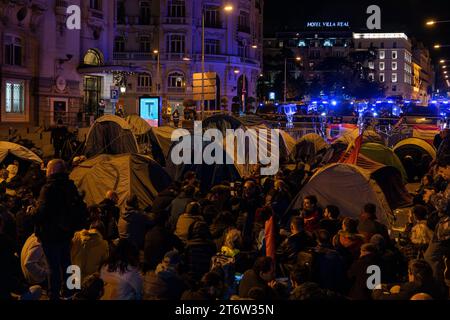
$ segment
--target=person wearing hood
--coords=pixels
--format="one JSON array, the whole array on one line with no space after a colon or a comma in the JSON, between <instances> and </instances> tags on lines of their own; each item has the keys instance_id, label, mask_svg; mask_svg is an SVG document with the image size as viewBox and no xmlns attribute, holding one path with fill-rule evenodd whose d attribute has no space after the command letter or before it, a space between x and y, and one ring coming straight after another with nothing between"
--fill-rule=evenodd
<instances>
[{"instance_id":1,"label":"person wearing hood","mask_svg":"<svg viewBox=\"0 0 450 320\"><path fill-rule=\"evenodd\" d=\"M149 216L139 209L138 199L136 195L131 195L126 203L126 210L122 212L118 223L119 237L122 239L128 239L138 247L141 251L144 247L145 235L147 231L154 223Z\"/></svg>"},{"instance_id":2,"label":"person wearing hood","mask_svg":"<svg viewBox=\"0 0 450 320\"><path fill-rule=\"evenodd\" d=\"M22 249L20 257L21 259L21 267L23 275L27 282L31 285L39 285L43 284L47 281L50 272L47 260L40 241L33 233L26 241Z\"/></svg>"},{"instance_id":3,"label":"person wearing hood","mask_svg":"<svg viewBox=\"0 0 450 320\"><path fill-rule=\"evenodd\" d=\"M157 265L156 270L148 272L144 275L143 296L143 300L179 300L185 288L184 282L179 273L179 266L181 262L181 257L178 251L174 250L166 253L162 261Z\"/></svg>"},{"instance_id":4,"label":"person wearing hood","mask_svg":"<svg viewBox=\"0 0 450 320\"><path fill-rule=\"evenodd\" d=\"M360 254L360 250L361 246L365 243L365 239L363 235L358 234L357 231L358 221L349 217L345 217L342 224L342 229L338 233L333 239L333 246L342 254L348 265L350 265L354 260L358 258Z\"/></svg>"},{"instance_id":5,"label":"person wearing hood","mask_svg":"<svg viewBox=\"0 0 450 320\"><path fill-rule=\"evenodd\" d=\"M81 271L81 277L82 281L87 277L99 271L100 267L106 260L108 258L109 250L108 242L103 239L101 232L104 227L103 223L100 221L94 221L88 230L83 230L75 233L73 240L72 238L71 257L72 264L80 267Z\"/></svg>"},{"instance_id":6,"label":"person wearing hood","mask_svg":"<svg viewBox=\"0 0 450 320\"><path fill-rule=\"evenodd\" d=\"M184 242L187 242L189 234L189 230L192 224L198 221L204 221L202 214L202 208L198 202L191 202L186 206L185 213L179 216L176 225L175 231L174 233L178 238Z\"/></svg>"}]
</instances>

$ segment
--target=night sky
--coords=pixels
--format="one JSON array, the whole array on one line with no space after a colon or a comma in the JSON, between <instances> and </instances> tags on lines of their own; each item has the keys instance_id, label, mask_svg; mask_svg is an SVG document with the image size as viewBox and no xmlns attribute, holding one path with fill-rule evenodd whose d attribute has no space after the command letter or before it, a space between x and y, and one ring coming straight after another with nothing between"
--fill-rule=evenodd
<instances>
[{"instance_id":1,"label":"night sky","mask_svg":"<svg viewBox=\"0 0 450 320\"><path fill-rule=\"evenodd\" d=\"M374 0L370 1L362 0L354 1L347 0L343 1L333 0L311 0L307 1L301 0L265 0L265 16L264 27L266 36L270 36L274 32L282 30L300 31L304 28L307 21L350 21L351 31L365 31L366 21L369 15L365 13L368 6L374 4L379 5L381 9L382 31L389 32L405 32L410 37L414 37L423 42L431 49L434 43L450 44L450 23L444 24L438 24L431 28L425 27L425 22L431 18L435 20L450 20L450 0ZM450 48L443 48L438 52L432 49L435 58L445 57L450 58Z\"/></svg>"}]
</instances>

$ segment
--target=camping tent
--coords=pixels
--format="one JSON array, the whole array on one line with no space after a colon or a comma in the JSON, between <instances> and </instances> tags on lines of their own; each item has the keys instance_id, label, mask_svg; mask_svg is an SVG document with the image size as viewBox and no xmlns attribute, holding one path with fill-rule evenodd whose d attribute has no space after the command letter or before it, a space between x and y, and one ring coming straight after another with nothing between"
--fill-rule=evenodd
<instances>
[{"instance_id":1,"label":"camping tent","mask_svg":"<svg viewBox=\"0 0 450 320\"><path fill-rule=\"evenodd\" d=\"M130 126L124 119L113 115L106 115L98 119L97 119L87 134L85 150L85 155L89 158L101 154L113 154L138 153L139 151L138 145L136 139Z\"/></svg>"},{"instance_id":2,"label":"camping tent","mask_svg":"<svg viewBox=\"0 0 450 320\"><path fill-rule=\"evenodd\" d=\"M89 206L97 204L103 200L107 191L112 190L116 191L119 196L119 205L123 210L127 198L131 195L136 195L139 200L140 207L144 208L152 204L157 194L164 189L171 183L171 179L161 166L148 156L135 154L111 155L102 154L84 162L74 169L70 176L80 190L86 192L85 201Z\"/></svg>"},{"instance_id":3,"label":"camping tent","mask_svg":"<svg viewBox=\"0 0 450 320\"><path fill-rule=\"evenodd\" d=\"M406 171L408 178L409 182L418 182L428 170L428 166L432 161L436 159L436 151L434 147L424 140L416 138L409 138L399 142L393 149L395 153L401 161Z\"/></svg>"},{"instance_id":4,"label":"camping tent","mask_svg":"<svg viewBox=\"0 0 450 320\"><path fill-rule=\"evenodd\" d=\"M302 137L295 145L290 155L290 161L297 162L301 161L307 163L311 163L314 158L320 153L327 150L329 146L321 136L315 133L310 133L312 134L307 134Z\"/></svg>"},{"instance_id":5,"label":"camping tent","mask_svg":"<svg viewBox=\"0 0 450 320\"><path fill-rule=\"evenodd\" d=\"M227 129L231 129L235 130L239 128L244 128L244 126L242 122L236 118L232 116L223 114L219 114L206 118L202 123L202 127L204 131L210 129L217 129L222 132L222 133L225 137L226 131Z\"/></svg>"},{"instance_id":6,"label":"camping tent","mask_svg":"<svg viewBox=\"0 0 450 320\"><path fill-rule=\"evenodd\" d=\"M401 174L404 181L407 182L407 174L404 168L402 163L393 150L378 143L366 143L361 146L360 153L372 160L387 166L392 166L396 168Z\"/></svg>"},{"instance_id":7,"label":"camping tent","mask_svg":"<svg viewBox=\"0 0 450 320\"><path fill-rule=\"evenodd\" d=\"M401 159L408 155L410 155L419 160L424 155L429 155L433 160L436 159L436 151L434 147L430 144L424 140L417 138L410 138L403 140L396 144L393 149L397 156Z\"/></svg>"},{"instance_id":8,"label":"camping tent","mask_svg":"<svg viewBox=\"0 0 450 320\"><path fill-rule=\"evenodd\" d=\"M136 136L140 136L145 134L152 129L149 123L139 116L137 115L128 115L125 120L133 133Z\"/></svg>"},{"instance_id":9,"label":"camping tent","mask_svg":"<svg viewBox=\"0 0 450 320\"><path fill-rule=\"evenodd\" d=\"M38 164L40 164L43 162L42 159L30 150L20 145L13 143L4 141L0 141L0 163L4 164L3 163L9 159L14 158L19 161L21 160Z\"/></svg>"},{"instance_id":10,"label":"camping tent","mask_svg":"<svg viewBox=\"0 0 450 320\"><path fill-rule=\"evenodd\" d=\"M179 143L183 143L184 136L179 142L174 142L170 148L166 161L166 169L173 180L178 180L182 179L185 173L189 171L195 172L201 183L201 190L206 191L212 187L224 181L232 182L242 177L241 171L245 170L243 166L239 167L235 164L226 164L227 154L226 149L222 148L223 159L223 164L213 164L209 165L205 163L195 164L194 154L195 152L194 147L195 135L185 136L191 139L191 158L189 163L183 163L178 165L174 164L171 154L176 151L176 147ZM204 140L202 143L202 150L212 143Z\"/></svg>"},{"instance_id":11,"label":"camping tent","mask_svg":"<svg viewBox=\"0 0 450 320\"><path fill-rule=\"evenodd\" d=\"M354 165L346 164L332 164L318 170L316 173L299 193L293 201L289 210L296 210L301 209L303 198L308 195L315 195L318 199L319 204L324 207L332 204L339 207L343 215L357 218L362 207L367 203L372 203L376 205L379 220L384 223L388 223L392 221L393 210L402 207L410 205L412 200L401 182L401 176L395 168L391 167L384 167L374 172L371 172Z\"/></svg>"}]
</instances>

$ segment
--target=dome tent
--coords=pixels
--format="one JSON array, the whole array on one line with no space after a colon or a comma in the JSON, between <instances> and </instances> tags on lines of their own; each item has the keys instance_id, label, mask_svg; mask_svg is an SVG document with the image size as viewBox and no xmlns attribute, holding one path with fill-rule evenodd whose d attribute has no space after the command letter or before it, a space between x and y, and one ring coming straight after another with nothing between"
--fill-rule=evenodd
<instances>
[{"instance_id":1,"label":"dome tent","mask_svg":"<svg viewBox=\"0 0 450 320\"><path fill-rule=\"evenodd\" d=\"M409 138L399 142L393 149L405 168L408 178L410 182L415 182L419 181L428 170L428 164L435 160L437 155L434 147L424 140L416 138Z\"/></svg>"},{"instance_id":2,"label":"dome tent","mask_svg":"<svg viewBox=\"0 0 450 320\"><path fill-rule=\"evenodd\" d=\"M297 210L301 208L304 196L315 195L319 203L322 207L332 204L339 207L343 216L349 216L357 219L362 208L367 203L372 203L376 205L378 217L379 221L386 224L392 222L393 214L393 210L410 205L412 200L401 182L401 176L395 168L391 167L383 167L374 172L366 170L354 165L346 164L331 164L317 171L316 173L302 189L295 198L290 206L290 210ZM393 180L398 182L393 184Z\"/></svg>"},{"instance_id":3,"label":"dome tent","mask_svg":"<svg viewBox=\"0 0 450 320\"><path fill-rule=\"evenodd\" d=\"M310 133L312 134L307 134L301 137L295 145L290 155L290 160L296 162L302 161L306 163L310 163L320 152L327 150L329 146L321 136L315 133Z\"/></svg>"},{"instance_id":4,"label":"dome tent","mask_svg":"<svg viewBox=\"0 0 450 320\"><path fill-rule=\"evenodd\" d=\"M125 120L117 116L111 115L106 115L96 120L87 135L85 149L85 155L89 158L102 154L109 154L114 155L118 154L135 153L139 152L138 144L130 126Z\"/></svg>"},{"instance_id":5,"label":"dome tent","mask_svg":"<svg viewBox=\"0 0 450 320\"><path fill-rule=\"evenodd\" d=\"M214 115L209 117L204 120L203 119L202 126L203 130L205 131L209 129L217 129L222 132L222 133L225 137L226 134L226 129L231 129L235 130L239 128L243 128L245 127L243 123L241 121L234 117L229 115L219 114L218 115Z\"/></svg>"},{"instance_id":6,"label":"dome tent","mask_svg":"<svg viewBox=\"0 0 450 320\"><path fill-rule=\"evenodd\" d=\"M143 208L152 204L157 194L166 188L171 183L171 179L161 166L150 157L144 155L132 154L124 154L122 155L100 155L84 162L74 169L70 176L80 191L84 191L86 195L85 200L89 206L97 204L103 200L108 190L113 190L117 192L119 196L119 206L124 209L127 198L131 195L136 195L139 200L140 207Z\"/></svg>"},{"instance_id":7,"label":"dome tent","mask_svg":"<svg viewBox=\"0 0 450 320\"><path fill-rule=\"evenodd\" d=\"M404 167L402 163L393 150L378 143L366 143L361 146L360 153L372 160L385 165L394 167L401 173L402 177L405 182L407 181L407 174Z\"/></svg>"},{"instance_id":8,"label":"dome tent","mask_svg":"<svg viewBox=\"0 0 450 320\"><path fill-rule=\"evenodd\" d=\"M0 163L2 168L6 168L15 161L19 161L19 170L18 174L26 178L32 169L40 170L40 165L44 162L41 158L32 151L25 147L14 143L4 141L0 141Z\"/></svg>"}]
</instances>

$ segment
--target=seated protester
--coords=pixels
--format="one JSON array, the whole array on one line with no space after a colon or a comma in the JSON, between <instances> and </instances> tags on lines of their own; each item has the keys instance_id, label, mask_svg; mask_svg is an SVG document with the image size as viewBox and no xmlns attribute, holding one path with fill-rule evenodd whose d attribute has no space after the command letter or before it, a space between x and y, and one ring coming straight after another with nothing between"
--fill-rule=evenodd
<instances>
[{"instance_id":1,"label":"seated protester","mask_svg":"<svg viewBox=\"0 0 450 320\"><path fill-rule=\"evenodd\" d=\"M103 265L100 272L100 278L105 282L104 293L101 299L104 300L141 300L142 296L143 278L138 267L139 263L139 251L133 243L126 239L119 239L117 243L112 246L109 258Z\"/></svg>"},{"instance_id":2,"label":"seated protester","mask_svg":"<svg viewBox=\"0 0 450 320\"><path fill-rule=\"evenodd\" d=\"M138 199L136 195L131 195L126 203L126 210L123 212L121 214L118 225L119 235L121 239L127 239L136 245L139 250L143 250L145 235L148 229L153 226L153 222L148 215L139 209L139 203Z\"/></svg>"},{"instance_id":3,"label":"seated protester","mask_svg":"<svg viewBox=\"0 0 450 320\"><path fill-rule=\"evenodd\" d=\"M188 276L195 280L200 280L202 276L210 270L211 258L216 254L216 248L214 243L211 239L208 227L204 221L196 221L190 226L189 230L188 241L186 242L185 253L185 262L188 272Z\"/></svg>"},{"instance_id":4,"label":"seated protester","mask_svg":"<svg viewBox=\"0 0 450 320\"><path fill-rule=\"evenodd\" d=\"M303 207L299 216L304 219L304 226L305 230L312 233L316 230L320 228L321 211L318 207L318 202L316 196L306 196L303 200Z\"/></svg>"},{"instance_id":5,"label":"seated protester","mask_svg":"<svg viewBox=\"0 0 450 320\"><path fill-rule=\"evenodd\" d=\"M39 300L41 293L41 289L39 286L35 286L28 288L22 281L20 261L16 255L14 250L15 246L13 240L6 235L3 231L4 227L4 220L0 214L0 301L5 300L12 300L13 298L12 294L19 295L19 300Z\"/></svg>"},{"instance_id":6,"label":"seated protester","mask_svg":"<svg viewBox=\"0 0 450 320\"><path fill-rule=\"evenodd\" d=\"M238 293L240 298L248 298L250 290L255 287L261 288L264 292L266 300L277 299L277 295L273 288L276 284L275 277L274 263L271 257L260 257L256 259L256 260L252 269L247 270L244 274L240 282L239 287Z\"/></svg>"},{"instance_id":7,"label":"seated protester","mask_svg":"<svg viewBox=\"0 0 450 320\"><path fill-rule=\"evenodd\" d=\"M330 290L336 292L343 292L346 280L345 269L345 263L343 258L338 251L333 248L330 235L327 230L322 229L316 232L317 245L314 250L315 254L315 266L317 270L315 270L313 279L321 288Z\"/></svg>"},{"instance_id":8,"label":"seated protester","mask_svg":"<svg viewBox=\"0 0 450 320\"><path fill-rule=\"evenodd\" d=\"M164 213L160 213L158 214L151 214L153 220L155 225L146 234L144 248L144 272L155 270L158 265L164 257L166 253L175 249L181 252L184 250L184 244L180 239L168 230L165 225L168 217L168 215Z\"/></svg>"},{"instance_id":9,"label":"seated protester","mask_svg":"<svg viewBox=\"0 0 450 320\"><path fill-rule=\"evenodd\" d=\"M165 214L169 215L170 211L170 205L172 201L176 198L178 191L180 187L178 182L173 182L170 186L158 194L153 202L151 211L156 214L164 213Z\"/></svg>"},{"instance_id":10,"label":"seated protester","mask_svg":"<svg viewBox=\"0 0 450 320\"><path fill-rule=\"evenodd\" d=\"M358 227L358 233L363 235L365 238L365 242L369 242L371 237L376 234L380 234L386 239L386 243L390 243L390 239L387 227L383 224L377 221L376 210L376 206L371 203L367 203L363 208L362 212L360 216Z\"/></svg>"},{"instance_id":11,"label":"seated protester","mask_svg":"<svg viewBox=\"0 0 450 320\"><path fill-rule=\"evenodd\" d=\"M221 248L220 253L226 256L233 258L235 267L235 272L242 273L246 270L243 270L241 262L242 256L240 249L242 245L242 236L240 231L236 229L229 229L226 234L224 244Z\"/></svg>"},{"instance_id":12,"label":"seated protester","mask_svg":"<svg viewBox=\"0 0 450 320\"><path fill-rule=\"evenodd\" d=\"M15 195L15 190L19 189L22 185L22 179L18 173L19 173L19 169L18 165L12 164L10 164L7 168L6 170L8 171L9 175L6 181L7 182L6 187L8 189L12 192L11 195Z\"/></svg>"},{"instance_id":13,"label":"seated protester","mask_svg":"<svg viewBox=\"0 0 450 320\"><path fill-rule=\"evenodd\" d=\"M174 233L178 238L184 242L188 241L189 230L191 226L194 222L200 221L204 221L200 204L197 202L190 202L186 207L185 211L178 219L176 224L176 228Z\"/></svg>"},{"instance_id":14,"label":"seated protester","mask_svg":"<svg viewBox=\"0 0 450 320\"><path fill-rule=\"evenodd\" d=\"M233 217L231 213L227 211L221 212L214 218L213 222L209 227L212 238L216 245L218 251L220 251L224 243L225 237L229 229L234 228L235 224Z\"/></svg>"},{"instance_id":15,"label":"seated protester","mask_svg":"<svg viewBox=\"0 0 450 320\"><path fill-rule=\"evenodd\" d=\"M439 300L446 299L448 294L447 289L433 278L433 272L429 264L423 260L413 260L409 262L408 273L408 282L399 285L391 286L393 285L383 286L383 289L374 290L372 295L375 300L410 300L415 295L419 293L424 293L430 295L435 300Z\"/></svg>"},{"instance_id":16,"label":"seated protester","mask_svg":"<svg viewBox=\"0 0 450 320\"><path fill-rule=\"evenodd\" d=\"M120 209L117 205L119 199L117 193L111 190L106 193L105 198L102 202L99 203L99 207L101 211L101 220L105 227L105 237L104 237L106 241L111 241L117 239L119 236L118 226L118 222L120 217Z\"/></svg>"},{"instance_id":17,"label":"seated protester","mask_svg":"<svg viewBox=\"0 0 450 320\"><path fill-rule=\"evenodd\" d=\"M174 231L176 227L176 224L180 215L185 212L186 206L190 203L194 201L195 187L187 185L189 186L184 186L182 190L178 196L174 199L172 201L170 205L170 216L168 222L171 230Z\"/></svg>"},{"instance_id":18,"label":"seated protester","mask_svg":"<svg viewBox=\"0 0 450 320\"><path fill-rule=\"evenodd\" d=\"M431 174L427 174L423 176L420 187L416 190L416 194L419 196L423 196L425 189L428 189L433 188L434 182L433 176Z\"/></svg>"},{"instance_id":19,"label":"seated protester","mask_svg":"<svg viewBox=\"0 0 450 320\"><path fill-rule=\"evenodd\" d=\"M104 282L100 277L99 273L94 273L84 279L81 287L81 291L75 294L72 300L76 300L93 301L100 300L104 293Z\"/></svg>"},{"instance_id":20,"label":"seated protester","mask_svg":"<svg viewBox=\"0 0 450 320\"><path fill-rule=\"evenodd\" d=\"M48 280L49 272L50 272L47 260L40 241L33 233L26 241L22 249L20 257L21 257L21 269L26 281L31 285L40 285L46 283Z\"/></svg>"},{"instance_id":21,"label":"seated protester","mask_svg":"<svg viewBox=\"0 0 450 320\"><path fill-rule=\"evenodd\" d=\"M379 235L374 235L369 242L375 246L381 261L380 267L382 271L381 278L382 283L393 283L404 276L402 273L402 271L407 269L407 264L406 259L396 247L388 247L383 236Z\"/></svg>"},{"instance_id":22,"label":"seated protester","mask_svg":"<svg viewBox=\"0 0 450 320\"><path fill-rule=\"evenodd\" d=\"M210 193L211 195L209 200L211 201L212 205L214 205L219 212L224 211L231 211L231 206L230 202L231 198L231 188L224 184L222 185L217 185L212 188Z\"/></svg>"},{"instance_id":23,"label":"seated protester","mask_svg":"<svg viewBox=\"0 0 450 320\"><path fill-rule=\"evenodd\" d=\"M76 232L72 240L71 251L71 258L72 264L80 267L82 281L87 277L99 271L104 262L107 260L109 253L109 246L107 241L103 239L102 230L104 233L104 224L99 220L93 222L90 226L89 230L84 230Z\"/></svg>"},{"instance_id":24,"label":"seated protester","mask_svg":"<svg viewBox=\"0 0 450 320\"><path fill-rule=\"evenodd\" d=\"M181 262L181 257L178 251L174 250L166 253L161 263L159 263L155 270L147 272L144 276L143 295L143 300L179 300L185 288L183 280L179 274L179 265Z\"/></svg>"},{"instance_id":25,"label":"seated protester","mask_svg":"<svg viewBox=\"0 0 450 320\"><path fill-rule=\"evenodd\" d=\"M325 208L324 213L324 217L320 222L320 229L323 229L327 231L332 239L339 231L340 230L342 225L342 221L339 219L340 213L340 211L338 207L333 205L330 205Z\"/></svg>"},{"instance_id":26,"label":"seated protester","mask_svg":"<svg viewBox=\"0 0 450 320\"><path fill-rule=\"evenodd\" d=\"M368 267L374 265L379 267L381 263L376 246L369 243L367 243L361 246L361 254L359 258L355 260L348 271L348 277L351 283L351 288L348 297L353 300L371 300L371 293L367 285L367 281L370 274L367 273Z\"/></svg>"},{"instance_id":27,"label":"seated protester","mask_svg":"<svg viewBox=\"0 0 450 320\"><path fill-rule=\"evenodd\" d=\"M216 272L208 272L203 276L201 280L200 287L198 290L189 290L185 291L182 295L181 300L204 301L213 301L222 299L224 292L224 283L222 277Z\"/></svg>"},{"instance_id":28,"label":"seated protester","mask_svg":"<svg viewBox=\"0 0 450 320\"><path fill-rule=\"evenodd\" d=\"M342 229L338 233L333 239L333 245L343 256L345 260L347 265L351 265L352 262L359 257L360 253L360 247L364 244L365 240L363 236L357 233L358 221L349 217L345 217L342 224Z\"/></svg>"},{"instance_id":29,"label":"seated protester","mask_svg":"<svg viewBox=\"0 0 450 320\"><path fill-rule=\"evenodd\" d=\"M424 254L424 258L430 265L433 271L434 278L443 283L445 279L444 278L445 265L443 257L449 256L450 252L450 192L447 195L440 193L435 196L433 201L439 214L440 219L436 226L432 240Z\"/></svg>"},{"instance_id":30,"label":"seated protester","mask_svg":"<svg viewBox=\"0 0 450 320\"><path fill-rule=\"evenodd\" d=\"M315 242L313 241L312 237L309 233L304 230L304 220L300 217L293 217L291 221L290 227L291 235L285 239L281 246L280 253L283 261L287 263L292 265L296 263L298 253L307 249L307 248L315 246Z\"/></svg>"},{"instance_id":31,"label":"seated protester","mask_svg":"<svg viewBox=\"0 0 450 320\"><path fill-rule=\"evenodd\" d=\"M1 200L5 197L6 193L7 185L7 180L9 176L9 172L5 169L0 171L0 200Z\"/></svg>"}]
</instances>

